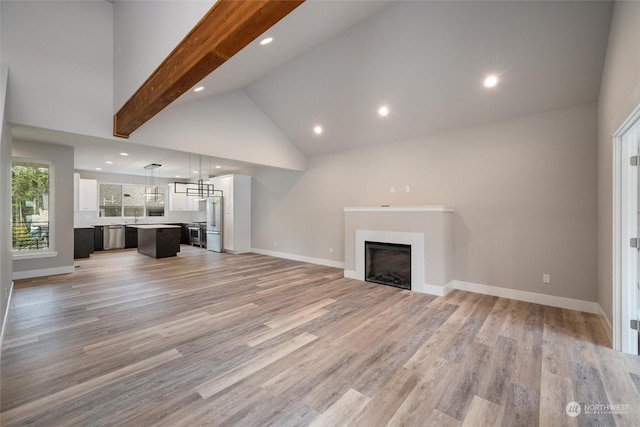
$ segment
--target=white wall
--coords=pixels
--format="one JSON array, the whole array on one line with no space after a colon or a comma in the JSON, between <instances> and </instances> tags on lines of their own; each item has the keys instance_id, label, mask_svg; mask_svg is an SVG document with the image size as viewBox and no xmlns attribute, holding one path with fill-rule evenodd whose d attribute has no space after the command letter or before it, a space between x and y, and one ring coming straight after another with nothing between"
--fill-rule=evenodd
<instances>
[{"instance_id":1,"label":"white wall","mask_svg":"<svg viewBox=\"0 0 640 427\"><path fill-rule=\"evenodd\" d=\"M3 1L1 23L1 48L3 60L9 67L10 72L8 106L8 118L10 122L94 136L110 137L112 133L113 51L112 4L105 1Z\"/></svg>"},{"instance_id":2,"label":"white wall","mask_svg":"<svg viewBox=\"0 0 640 427\"><path fill-rule=\"evenodd\" d=\"M612 324L613 316L613 265L612 261L613 229L612 211L613 207L613 134L640 102L640 1L619 1L615 3L598 105L598 301L608 319Z\"/></svg>"},{"instance_id":3,"label":"white wall","mask_svg":"<svg viewBox=\"0 0 640 427\"><path fill-rule=\"evenodd\" d=\"M15 278L16 273L35 272L29 276L44 275L56 273L73 271L74 260L73 217L73 207L74 187L73 174L74 152L72 147L43 143L26 142L14 140L12 148L12 156L36 160L53 161L53 225L51 229L55 240L53 249L58 253L55 257L13 260L13 273Z\"/></svg>"},{"instance_id":4,"label":"white wall","mask_svg":"<svg viewBox=\"0 0 640 427\"><path fill-rule=\"evenodd\" d=\"M0 64L0 116L1 124L0 147L0 329L4 326L6 312L12 284L11 226L11 149L12 145L11 136L8 125L5 121L5 98L7 87L8 68L3 64ZM0 331L0 350L2 345L1 339L2 334ZM0 11L2 6L0 3Z\"/></svg>"},{"instance_id":5,"label":"white wall","mask_svg":"<svg viewBox=\"0 0 640 427\"><path fill-rule=\"evenodd\" d=\"M597 301L596 261L596 105L590 104L421 138L417 140L312 157L305 174L263 168L253 171L252 194L253 248L344 262L344 206L407 205L446 205L456 208L454 220L454 278L458 280L590 301ZM542 284L543 272L551 275L551 285ZM390 186L395 186L396 193L390 194Z\"/></svg>"},{"instance_id":6,"label":"white wall","mask_svg":"<svg viewBox=\"0 0 640 427\"><path fill-rule=\"evenodd\" d=\"M166 0L164 1L118 1L114 3L114 99L113 112L115 113L135 92L213 5L216 0Z\"/></svg>"},{"instance_id":7,"label":"white wall","mask_svg":"<svg viewBox=\"0 0 640 427\"><path fill-rule=\"evenodd\" d=\"M296 170L305 170L306 160L303 155L241 89L188 103L169 106L155 116L131 136L130 141L161 147L241 161Z\"/></svg>"}]
</instances>

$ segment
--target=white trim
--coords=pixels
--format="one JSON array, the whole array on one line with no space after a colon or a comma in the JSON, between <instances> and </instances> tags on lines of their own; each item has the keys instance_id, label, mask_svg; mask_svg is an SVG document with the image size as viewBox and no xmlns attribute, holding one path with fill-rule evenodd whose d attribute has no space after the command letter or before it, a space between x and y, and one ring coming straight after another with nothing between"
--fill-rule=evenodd
<instances>
[{"instance_id":1,"label":"white trim","mask_svg":"<svg viewBox=\"0 0 640 427\"><path fill-rule=\"evenodd\" d=\"M313 264L321 265L335 268L344 269L345 263L343 262L299 255L267 250L256 248L252 248L251 251L253 253L287 259L297 261L305 262Z\"/></svg>"},{"instance_id":2,"label":"white trim","mask_svg":"<svg viewBox=\"0 0 640 427\"><path fill-rule=\"evenodd\" d=\"M48 276L64 274L73 273L74 271L74 267L72 264L71 266L67 266L41 269L24 271L13 272L13 280L27 279L31 278Z\"/></svg>"},{"instance_id":3,"label":"white trim","mask_svg":"<svg viewBox=\"0 0 640 427\"><path fill-rule=\"evenodd\" d=\"M601 307L597 302L593 302L530 292L492 286L464 281L453 280L443 287L424 284L425 293L438 296L444 296L454 289L505 298L526 302L567 309L591 313L599 316L607 333L610 338L611 330L611 326L605 316ZM344 277L359 280L355 271L349 270L344 270Z\"/></svg>"},{"instance_id":4,"label":"white trim","mask_svg":"<svg viewBox=\"0 0 640 427\"><path fill-rule=\"evenodd\" d=\"M12 251L12 256L13 260L37 259L44 258L56 257L59 253L57 251L45 250L40 251L34 250L30 250L26 251Z\"/></svg>"},{"instance_id":5,"label":"white trim","mask_svg":"<svg viewBox=\"0 0 640 427\"><path fill-rule=\"evenodd\" d=\"M360 280L358 279L357 279L357 275L356 271L352 270L344 270L344 277L347 278L357 280Z\"/></svg>"},{"instance_id":6,"label":"white trim","mask_svg":"<svg viewBox=\"0 0 640 427\"><path fill-rule=\"evenodd\" d=\"M613 329L611 324L600 304L598 304L598 315L602 325L604 328L610 341L613 342Z\"/></svg>"},{"instance_id":7,"label":"white trim","mask_svg":"<svg viewBox=\"0 0 640 427\"><path fill-rule=\"evenodd\" d=\"M426 283L423 285L424 293L437 296L446 296L449 292L453 290L451 283L451 282L444 286L438 286L426 284Z\"/></svg>"},{"instance_id":8,"label":"white trim","mask_svg":"<svg viewBox=\"0 0 640 427\"><path fill-rule=\"evenodd\" d=\"M14 282L12 281L9 291L9 295L7 300L7 304L4 315L0 331L0 359L1 357L5 328L6 325L8 320L9 308L11 304L11 302L13 291Z\"/></svg>"},{"instance_id":9,"label":"white trim","mask_svg":"<svg viewBox=\"0 0 640 427\"><path fill-rule=\"evenodd\" d=\"M614 133L614 136L619 136L627 131L634 125L636 121L640 119L640 103L632 112L627 118Z\"/></svg>"},{"instance_id":10,"label":"white trim","mask_svg":"<svg viewBox=\"0 0 640 427\"><path fill-rule=\"evenodd\" d=\"M625 140L628 133L640 120L640 105L638 105L630 115L615 132L613 136L613 204L612 209L613 221L612 252L612 318L613 322L612 335L613 349L632 354L637 354L638 342L638 333L629 327L629 321L635 314L637 302L635 288L629 289L624 283L637 283L637 251L631 249L628 244L630 237L638 236L636 211L638 207L638 169L630 167L626 162L629 157L638 153L638 138Z\"/></svg>"},{"instance_id":11,"label":"white trim","mask_svg":"<svg viewBox=\"0 0 640 427\"><path fill-rule=\"evenodd\" d=\"M506 298L549 306L580 311L596 314L599 314L601 310L597 302L593 302L562 297L536 293L506 288L497 287L469 282L453 280L447 286L455 289Z\"/></svg>"},{"instance_id":12,"label":"white trim","mask_svg":"<svg viewBox=\"0 0 640 427\"><path fill-rule=\"evenodd\" d=\"M452 289L451 282L444 286L438 286L427 284L423 284L423 293L438 296L444 296L449 293ZM346 278L363 281L357 277L356 271L350 270L344 270L344 277Z\"/></svg>"},{"instance_id":13,"label":"white trim","mask_svg":"<svg viewBox=\"0 0 640 427\"><path fill-rule=\"evenodd\" d=\"M455 209L450 207L440 206L433 205L435 206L388 206L366 207L344 207L344 212L439 212L454 213Z\"/></svg>"}]
</instances>

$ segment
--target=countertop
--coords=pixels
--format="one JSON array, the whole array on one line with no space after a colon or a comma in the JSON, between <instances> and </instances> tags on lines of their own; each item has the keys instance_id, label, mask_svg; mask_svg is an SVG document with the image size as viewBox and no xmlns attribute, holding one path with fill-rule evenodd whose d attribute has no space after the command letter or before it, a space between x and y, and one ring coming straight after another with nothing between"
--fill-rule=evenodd
<instances>
[{"instance_id":1,"label":"countertop","mask_svg":"<svg viewBox=\"0 0 640 427\"><path fill-rule=\"evenodd\" d=\"M157 226L159 225L165 228L171 226L169 225L179 227L181 223L173 223L169 224L165 223L158 223L140 222L136 223L132 222L130 223L116 222L111 223L99 224L78 225L74 225L74 228L90 228L112 226L138 227L150 225L153 226Z\"/></svg>"},{"instance_id":2,"label":"countertop","mask_svg":"<svg viewBox=\"0 0 640 427\"><path fill-rule=\"evenodd\" d=\"M141 229L163 229L176 228L180 228L182 227L177 225L157 224L127 224L127 227L129 227Z\"/></svg>"}]
</instances>

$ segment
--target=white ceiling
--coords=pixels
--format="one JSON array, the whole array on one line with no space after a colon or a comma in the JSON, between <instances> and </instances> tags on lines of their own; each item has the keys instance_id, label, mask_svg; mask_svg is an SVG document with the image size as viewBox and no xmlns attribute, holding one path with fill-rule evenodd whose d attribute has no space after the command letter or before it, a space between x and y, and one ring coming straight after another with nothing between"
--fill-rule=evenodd
<instances>
[{"instance_id":1,"label":"white ceiling","mask_svg":"<svg viewBox=\"0 0 640 427\"><path fill-rule=\"evenodd\" d=\"M369 145L387 143L517 116L597 101L612 11L612 2L574 1L470 1L395 1L364 20L261 77L246 87L245 92L289 138L308 156ZM492 72L500 76L500 85L488 91L482 86L483 77ZM387 104L391 111L388 117L380 118L376 112L381 104ZM316 124L323 125L324 133L320 138L311 131Z\"/></svg>"},{"instance_id":2,"label":"white ceiling","mask_svg":"<svg viewBox=\"0 0 640 427\"><path fill-rule=\"evenodd\" d=\"M342 1L308 0L264 34L275 39L270 45L260 47L258 39L201 82L206 89L198 93L189 92L175 102L181 104L213 97L230 90L242 89L305 155L314 155L376 144L388 143L457 128L597 101L612 10L611 1ZM138 145L140 151L109 171L144 175L143 166L152 162L162 163L164 176L180 174L188 169L188 154ZM76 147L76 169L94 170L97 158L101 161L119 152L118 141L68 137L59 140ZM14 129L22 139L56 141L35 128ZM500 85L490 90L482 88L482 80L488 72L500 75ZM252 165L212 158L211 163L222 164L229 173ZM382 104L388 105L391 111L388 117L380 118L375 111ZM320 137L311 131L316 124L323 125L324 132ZM131 151L136 145L122 142Z\"/></svg>"},{"instance_id":3,"label":"white ceiling","mask_svg":"<svg viewBox=\"0 0 640 427\"><path fill-rule=\"evenodd\" d=\"M206 177L233 173L255 167L255 164L199 155L140 144L135 144L125 140L110 140L63 132L23 126L12 127L12 137L17 140L56 144L74 147L74 163L76 169L97 172L145 176L145 171L144 167L152 163L157 163L163 165L154 171L159 177L180 180L195 180ZM126 152L127 156L119 155Z\"/></svg>"}]
</instances>

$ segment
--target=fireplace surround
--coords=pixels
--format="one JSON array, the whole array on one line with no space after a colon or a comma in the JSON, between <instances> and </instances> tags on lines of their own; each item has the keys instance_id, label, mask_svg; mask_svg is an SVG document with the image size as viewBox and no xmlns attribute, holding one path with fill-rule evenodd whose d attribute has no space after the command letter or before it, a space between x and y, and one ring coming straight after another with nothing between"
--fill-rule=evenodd
<instances>
[{"instance_id":1,"label":"fireplace surround","mask_svg":"<svg viewBox=\"0 0 640 427\"><path fill-rule=\"evenodd\" d=\"M387 206L383 207L345 207L345 277L365 281L365 241L407 245L411 245L411 291L443 296L446 292L445 286L453 279L453 209L441 206Z\"/></svg>"}]
</instances>

